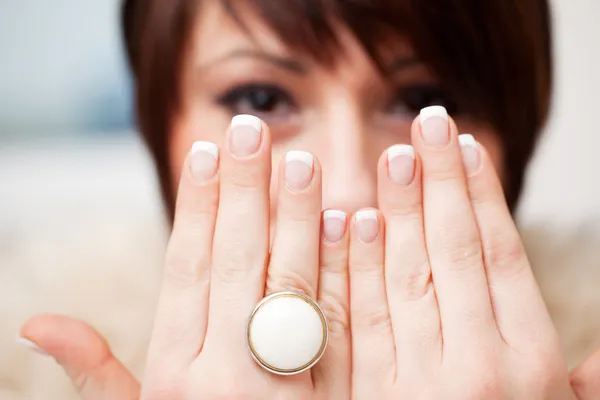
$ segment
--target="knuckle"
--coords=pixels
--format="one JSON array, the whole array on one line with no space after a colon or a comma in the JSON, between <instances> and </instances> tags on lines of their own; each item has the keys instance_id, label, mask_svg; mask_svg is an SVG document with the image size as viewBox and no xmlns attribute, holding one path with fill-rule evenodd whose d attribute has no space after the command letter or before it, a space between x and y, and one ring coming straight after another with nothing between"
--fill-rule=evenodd
<instances>
[{"instance_id":1,"label":"knuckle","mask_svg":"<svg viewBox=\"0 0 600 400\"><path fill-rule=\"evenodd\" d=\"M409 302L417 301L423 298L432 288L432 279L431 272L428 261L418 263L415 267L408 268L406 273L401 273L399 268L392 269L395 272L389 272L388 276L390 287L394 288L400 295L404 301Z\"/></svg>"},{"instance_id":2,"label":"knuckle","mask_svg":"<svg viewBox=\"0 0 600 400\"><path fill-rule=\"evenodd\" d=\"M502 233L498 232L493 234L491 238L484 243L484 251L487 263L495 268L502 270L513 270L517 267L522 266L527 258L525 249L520 240L508 239Z\"/></svg>"},{"instance_id":3,"label":"knuckle","mask_svg":"<svg viewBox=\"0 0 600 400\"><path fill-rule=\"evenodd\" d=\"M373 330L377 332L385 331L391 328L391 319L387 307L369 307L363 305L357 309L353 309L352 314L352 323L364 328Z\"/></svg>"},{"instance_id":4,"label":"knuckle","mask_svg":"<svg viewBox=\"0 0 600 400\"><path fill-rule=\"evenodd\" d=\"M321 264L321 274L330 274L343 279L348 279L348 259L346 251L327 251L327 257L322 257Z\"/></svg>"},{"instance_id":5,"label":"knuckle","mask_svg":"<svg viewBox=\"0 0 600 400\"><path fill-rule=\"evenodd\" d=\"M232 238L224 243L215 243L214 250L215 257L213 260L213 266L212 271L219 280L225 283L239 283L251 277L254 277L257 272L263 273L264 269L267 264L269 255L267 249L259 250L264 247L261 245L249 246L243 238Z\"/></svg>"},{"instance_id":6,"label":"knuckle","mask_svg":"<svg viewBox=\"0 0 600 400\"><path fill-rule=\"evenodd\" d=\"M208 255L203 253L195 254L190 251L190 247L181 246L179 242L175 241L171 241L168 246L165 261L164 273L166 278L183 286L191 286L210 279L210 261Z\"/></svg>"},{"instance_id":7,"label":"knuckle","mask_svg":"<svg viewBox=\"0 0 600 400\"><path fill-rule=\"evenodd\" d=\"M449 265L448 266L450 270L461 272L462 271L471 269L475 266L480 267L483 262L483 252L478 242L473 238L458 239L455 237L452 243L447 243L443 250L445 254L444 258Z\"/></svg>"},{"instance_id":8,"label":"knuckle","mask_svg":"<svg viewBox=\"0 0 600 400\"><path fill-rule=\"evenodd\" d=\"M282 266L281 270L283 274L276 276L269 275L267 282L267 291L270 293L281 291L290 290L295 291L308 296L313 299L315 298L315 290L314 285L311 284L308 279L296 270Z\"/></svg>"},{"instance_id":9,"label":"knuckle","mask_svg":"<svg viewBox=\"0 0 600 400\"><path fill-rule=\"evenodd\" d=\"M474 263L481 265L483 262L483 252L481 240L477 228L470 219L462 217L458 213L454 215L439 215L437 224L426 232L428 252L431 258L441 262L450 263L449 267L453 269L456 268L460 269L464 265L471 265Z\"/></svg>"},{"instance_id":10,"label":"knuckle","mask_svg":"<svg viewBox=\"0 0 600 400\"><path fill-rule=\"evenodd\" d=\"M441 213L436 215L438 221L437 226L426 233L428 245L431 243L429 247L429 253L432 258L450 264L448 267L453 270L455 269L460 270L464 268L470 268L475 265L480 266L483 264L483 252L481 240L476 226L473 221L469 218L460 217L460 215L468 215L468 210L463 210L458 213Z\"/></svg>"},{"instance_id":11,"label":"knuckle","mask_svg":"<svg viewBox=\"0 0 600 400\"><path fill-rule=\"evenodd\" d=\"M349 308L348 310L347 302L332 293L325 293L319 299L319 304L323 311L327 319L329 327L329 331L333 334L338 335L342 335L349 331L350 325Z\"/></svg>"}]
</instances>

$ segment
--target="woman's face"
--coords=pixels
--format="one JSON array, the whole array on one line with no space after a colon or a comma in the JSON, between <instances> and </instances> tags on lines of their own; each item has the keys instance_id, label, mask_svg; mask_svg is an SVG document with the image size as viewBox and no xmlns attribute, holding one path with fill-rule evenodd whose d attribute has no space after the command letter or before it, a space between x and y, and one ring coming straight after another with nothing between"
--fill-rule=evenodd
<instances>
[{"instance_id":1,"label":"woman's face","mask_svg":"<svg viewBox=\"0 0 600 400\"><path fill-rule=\"evenodd\" d=\"M184 102L182 110L175 120L169 149L173 182L177 184L183 162L193 142L199 140L210 141L222 146L231 118L237 114L253 114L263 119L270 127L273 140L272 215L276 215L277 164L288 149L309 151L321 161L323 172L323 207L340 209L351 213L362 207L377 207L376 172L378 158L391 145L410 142L410 125L422 107L453 101L444 97L434 76L416 59L412 47L400 42L387 56L389 69L384 77L350 33L340 28L340 37L344 49L334 66L323 65L306 55L292 51L252 13L241 14L253 35L252 40L217 2L206 2L198 19L182 76ZM495 133L485 124L474 122L455 114L460 133L471 133L488 149L498 171L502 171L502 149Z\"/></svg>"}]
</instances>

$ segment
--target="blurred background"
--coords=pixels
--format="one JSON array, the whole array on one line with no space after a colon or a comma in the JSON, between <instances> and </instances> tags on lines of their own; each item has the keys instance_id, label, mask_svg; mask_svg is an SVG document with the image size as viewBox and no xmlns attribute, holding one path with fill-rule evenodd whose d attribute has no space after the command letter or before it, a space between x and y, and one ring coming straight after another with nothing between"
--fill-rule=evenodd
<instances>
[{"instance_id":1,"label":"blurred background","mask_svg":"<svg viewBox=\"0 0 600 400\"><path fill-rule=\"evenodd\" d=\"M154 192L154 181L147 157L133 129L130 77L122 49L119 21L120 0L0 0L0 235L9 230L8 238L27 228L30 221L38 230L46 228L57 229L90 214L112 213L117 209L130 211L127 206L135 204L131 209L140 212L150 211L143 206L156 207L159 200Z\"/></svg>"},{"instance_id":2,"label":"blurred background","mask_svg":"<svg viewBox=\"0 0 600 400\"><path fill-rule=\"evenodd\" d=\"M5 140L32 140L70 135L95 135L119 132L130 128L130 94L127 73L122 54L118 25L118 12L119 0L59 0L51 2L40 0L1 0L0 5L0 48L2 52L0 83L0 139Z\"/></svg>"},{"instance_id":3,"label":"blurred background","mask_svg":"<svg viewBox=\"0 0 600 400\"><path fill-rule=\"evenodd\" d=\"M51 173L58 179L45 187L44 197L38 191L34 201L39 201L56 191L65 194L61 182L68 178L61 173L82 173L86 171L71 171L70 165L82 158L92 157L81 168L93 168L92 162L107 159L123 173L116 178L124 180L143 166L138 163L139 149L132 127L130 82L122 51L118 21L119 0L0 0L0 185L2 206L0 214L31 213L30 203L21 186L30 187L37 178L48 184ZM600 47L597 43L600 29L595 22L600 15L600 3L594 0L554 0L556 65L557 74L553 116L543 143L531 168L530 182L520 213L522 222L548 218L572 221L573 217L586 219L600 214L600 184L595 184L600 163L595 155L600 138L595 120L600 82ZM109 146L114 143L130 146L132 151L115 149L116 153L97 153L97 146ZM135 162L126 167L118 164L128 157L136 157ZM131 191L121 187L125 192L109 194L126 198ZM97 191L104 182L103 177L95 175ZM78 152L66 151L72 146L78 146ZM141 185L137 178L127 184ZM68 201L64 195L56 201ZM112 168L104 163L103 168Z\"/></svg>"},{"instance_id":4,"label":"blurred background","mask_svg":"<svg viewBox=\"0 0 600 400\"><path fill-rule=\"evenodd\" d=\"M146 343L137 336L136 325L143 331L151 324L153 295L158 281L164 243L163 220L151 163L133 128L130 79L122 50L119 28L119 0L0 0L0 282L3 286L0 291L0 399L16 398L12 393L27 386L25 378L14 377L18 371L37 371L38 384L47 389L64 383L56 368L27 358L11 345L20 324L30 315L39 312L60 312L89 319L90 310L111 308L115 313L93 321L109 337L121 337L112 344L123 360L134 369L142 363L136 356ZM598 312L590 317L589 310L600 310L594 296L579 288L585 283L600 286L600 234L600 134L599 109L600 83L600 2L596 0L554 0L556 86L552 116L542 143L531 166L527 188L519 214L519 221L532 253L544 268L561 272L538 276L557 318L597 321ZM600 343L600 325L597 332L576 336L583 350ZM579 295L578 303L569 308L563 300L565 290L569 298ZM133 328L123 336L122 321L137 321ZM567 323L560 333L568 336L574 328ZM135 295L119 298L119 288ZM15 354L14 362L6 363L6 354ZM569 360L579 361L580 353ZM565 347L573 344L564 338Z\"/></svg>"}]
</instances>

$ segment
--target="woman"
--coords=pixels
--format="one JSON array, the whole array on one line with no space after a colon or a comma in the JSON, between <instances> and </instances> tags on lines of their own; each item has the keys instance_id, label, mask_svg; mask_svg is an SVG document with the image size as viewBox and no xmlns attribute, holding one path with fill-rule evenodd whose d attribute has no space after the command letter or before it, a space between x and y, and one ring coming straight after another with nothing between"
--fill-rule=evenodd
<instances>
[{"instance_id":1,"label":"woman","mask_svg":"<svg viewBox=\"0 0 600 400\"><path fill-rule=\"evenodd\" d=\"M548 111L551 79L548 5L544 0L467 2L411 2L398 0L190 1L131 0L125 4L124 20L127 48L136 78L139 123L157 165L166 207L175 216L146 373L141 386L111 354L101 337L85 324L54 315L32 319L21 331L23 342L51 355L63 366L85 399L284 398L373 399L412 398L505 399L592 399L600 396L598 358L593 358L570 375L510 214L517 204L524 171ZM299 374L278 377L272 365L257 366L261 354L246 339L254 333L247 321L263 297L290 291L317 301L328 323L328 346Z\"/></svg>"}]
</instances>

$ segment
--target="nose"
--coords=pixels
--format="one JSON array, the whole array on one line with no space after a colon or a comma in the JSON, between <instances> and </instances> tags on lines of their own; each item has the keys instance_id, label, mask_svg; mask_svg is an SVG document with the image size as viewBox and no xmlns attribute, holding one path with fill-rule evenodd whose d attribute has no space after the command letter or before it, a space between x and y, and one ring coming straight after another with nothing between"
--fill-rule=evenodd
<instances>
[{"instance_id":1,"label":"nose","mask_svg":"<svg viewBox=\"0 0 600 400\"><path fill-rule=\"evenodd\" d=\"M337 106L332 108L326 123L322 127L321 142L320 146L323 152L320 158L323 168L323 208L328 209L337 209L345 211L350 215L359 209L365 207L375 207L377 203L377 156L369 140L369 136L364 123L358 112L338 101Z\"/></svg>"}]
</instances>

